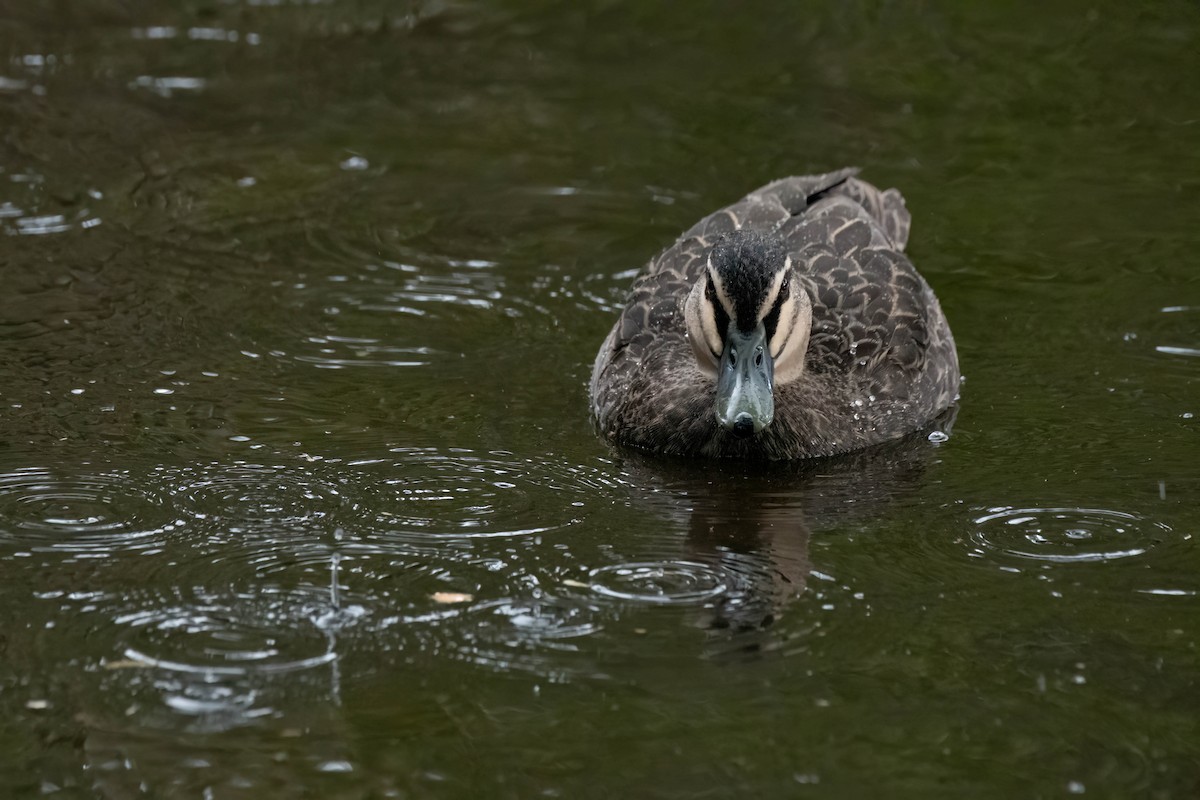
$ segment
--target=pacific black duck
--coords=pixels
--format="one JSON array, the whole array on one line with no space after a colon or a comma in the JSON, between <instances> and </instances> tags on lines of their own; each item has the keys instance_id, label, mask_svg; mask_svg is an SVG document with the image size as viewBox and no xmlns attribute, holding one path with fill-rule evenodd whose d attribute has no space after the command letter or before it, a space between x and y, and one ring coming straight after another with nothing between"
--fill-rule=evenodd
<instances>
[{"instance_id":1,"label":"pacific black duck","mask_svg":"<svg viewBox=\"0 0 1200 800\"><path fill-rule=\"evenodd\" d=\"M702 219L650 263L635 283L623 312L598 352L590 385L591 405L601 433L611 442L666 454L694 456L790 459L837 455L903 436L927 425L956 401L961 378L953 336L934 293L904 253L911 218L897 189L880 191L847 168L829 174L783 178Z\"/></svg>"}]
</instances>

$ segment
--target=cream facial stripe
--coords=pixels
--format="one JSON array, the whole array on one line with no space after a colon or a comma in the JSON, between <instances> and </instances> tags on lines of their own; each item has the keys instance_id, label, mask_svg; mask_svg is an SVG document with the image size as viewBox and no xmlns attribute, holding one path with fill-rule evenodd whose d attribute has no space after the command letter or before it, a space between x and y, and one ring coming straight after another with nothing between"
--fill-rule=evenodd
<instances>
[{"instance_id":1,"label":"cream facial stripe","mask_svg":"<svg viewBox=\"0 0 1200 800\"><path fill-rule=\"evenodd\" d=\"M724 348L724 338L727 333L731 318L730 309L733 305L717 271L713 268L710 259L706 266L705 303L703 303L702 320L705 332L705 337L713 354L719 358Z\"/></svg>"},{"instance_id":2,"label":"cream facial stripe","mask_svg":"<svg viewBox=\"0 0 1200 800\"><path fill-rule=\"evenodd\" d=\"M716 292L711 280L706 283L704 301L699 304L700 321L705 341L710 351L714 356L719 358L723 349L723 332L717 318L718 309L722 311L713 299L707 296L710 291Z\"/></svg>"},{"instance_id":3,"label":"cream facial stripe","mask_svg":"<svg viewBox=\"0 0 1200 800\"><path fill-rule=\"evenodd\" d=\"M707 263L707 274L710 282L713 287L716 294L716 298L720 303L725 312L732 317L734 313L735 304L728 293L720 276L717 270L712 267L711 256Z\"/></svg>"},{"instance_id":4,"label":"cream facial stripe","mask_svg":"<svg viewBox=\"0 0 1200 800\"><path fill-rule=\"evenodd\" d=\"M786 297L780 297L783 285L791 273L792 261L790 255L785 260L784 268L775 278L771 291L772 303L768 306L772 312L778 310L775 319L774 330L768 331L770 338L768 342L772 358L777 358L784 349L795 328L793 324L796 309L795 288L789 283L789 290ZM763 319L770 315L770 311Z\"/></svg>"}]
</instances>

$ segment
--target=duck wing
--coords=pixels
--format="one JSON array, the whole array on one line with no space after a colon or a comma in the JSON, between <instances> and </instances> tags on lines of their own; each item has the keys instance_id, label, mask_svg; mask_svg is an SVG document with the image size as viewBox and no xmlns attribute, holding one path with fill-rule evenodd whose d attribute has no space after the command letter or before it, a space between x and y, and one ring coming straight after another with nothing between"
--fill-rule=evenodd
<instances>
[{"instance_id":1,"label":"duck wing","mask_svg":"<svg viewBox=\"0 0 1200 800\"><path fill-rule=\"evenodd\" d=\"M907 236L908 218L898 191L894 200L863 181L850 179L819 199L801 216L793 219L780 230L799 265L813 303L813 324L807 364L816 372L834 371L859 376L874 393L901 397L925 368L931 344L930 322L936 312L932 292L900 248L894 236Z\"/></svg>"}]
</instances>

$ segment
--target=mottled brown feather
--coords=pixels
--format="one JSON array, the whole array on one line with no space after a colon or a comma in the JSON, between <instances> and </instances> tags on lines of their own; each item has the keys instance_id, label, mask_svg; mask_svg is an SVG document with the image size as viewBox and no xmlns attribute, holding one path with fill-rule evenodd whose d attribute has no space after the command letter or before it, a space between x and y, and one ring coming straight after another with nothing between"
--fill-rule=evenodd
<instances>
[{"instance_id":1,"label":"mottled brown feather","mask_svg":"<svg viewBox=\"0 0 1200 800\"><path fill-rule=\"evenodd\" d=\"M904 254L911 220L898 190L882 191L855 177L857 170L845 169L823 175L786 178L761 187L741 200L702 219L652 261L633 285L627 304L596 358L591 383L592 409L602 434L614 443L665 453L697 456L790 459L823 456L852 451L904 435L927 424L956 400L960 378L954 340L936 297ZM702 273L709 248L720 234L737 229L771 231L783 238L812 304L812 327L803 376L775 390L775 420L758 435L739 440L717 424L714 408L715 382L700 371L687 338L682 302Z\"/></svg>"}]
</instances>

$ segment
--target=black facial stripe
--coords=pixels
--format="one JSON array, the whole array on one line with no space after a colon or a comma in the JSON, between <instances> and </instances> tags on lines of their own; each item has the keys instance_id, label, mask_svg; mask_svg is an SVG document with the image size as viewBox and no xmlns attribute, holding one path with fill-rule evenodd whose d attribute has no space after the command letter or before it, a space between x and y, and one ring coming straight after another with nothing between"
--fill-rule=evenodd
<instances>
[{"instance_id":1,"label":"black facial stripe","mask_svg":"<svg viewBox=\"0 0 1200 800\"><path fill-rule=\"evenodd\" d=\"M727 335L730 322L730 318L717 296L715 287L710 275L706 282L705 296L707 301L712 305L720 339L724 341Z\"/></svg>"},{"instance_id":2,"label":"black facial stripe","mask_svg":"<svg viewBox=\"0 0 1200 800\"><path fill-rule=\"evenodd\" d=\"M767 341L770 342L774 336L780 319L783 303L787 300L790 295L790 291L788 282L785 278L774 303L770 311L764 319L764 325Z\"/></svg>"}]
</instances>

